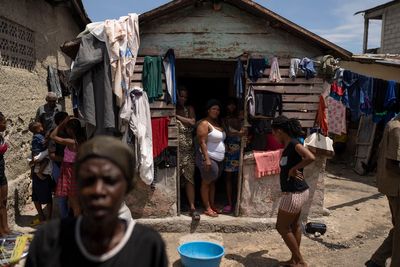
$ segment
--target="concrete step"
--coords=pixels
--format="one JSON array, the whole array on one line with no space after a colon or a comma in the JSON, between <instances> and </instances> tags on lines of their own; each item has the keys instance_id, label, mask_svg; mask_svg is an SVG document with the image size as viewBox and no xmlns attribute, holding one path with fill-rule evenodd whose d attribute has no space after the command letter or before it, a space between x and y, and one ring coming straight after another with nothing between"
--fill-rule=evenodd
<instances>
[{"instance_id":1,"label":"concrete step","mask_svg":"<svg viewBox=\"0 0 400 267\"><path fill-rule=\"evenodd\" d=\"M172 233L209 233L216 232L225 233L254 232L265 231L273 229L275 228L276 218L259 218L237 217L226 215L220 215L216 218L212 218L204 215L201 215L200 221L192 221L191 217L184 215L166 218L142 219L138 219L137 222L151 227L159 232Z\"/></svg>"}]
</instances>

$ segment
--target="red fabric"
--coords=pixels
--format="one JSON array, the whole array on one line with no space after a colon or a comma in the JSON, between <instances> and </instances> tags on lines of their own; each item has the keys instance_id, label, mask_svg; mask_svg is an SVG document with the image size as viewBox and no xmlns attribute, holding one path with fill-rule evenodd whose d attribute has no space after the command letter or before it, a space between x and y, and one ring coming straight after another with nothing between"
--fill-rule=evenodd
<instances>
[{"instance_id":1,"label":"red fabric","mask_svg":"<svg viewBox=\"0 0 400 267\"><path fill-rule=\"evenodd\" d=\"M1 155L6 153L6 152L8 149L8 144L6 143L2 143L4 144L0 144L0 153Z\"/></svg>"},{"instance_id":2,"label":"red fabric","mask_svg":"<svg viewBox=\"0 0 400 267\"><path fill-rule=\"evenodd\" d=\"M324 97L321 94L320 98L319 107L317 113L317 117L316 122L319 126L321 130L321 133L326 136L328 135L328 126L326 108L327 108Z\"/></svg>"},{"instance_id":3,"label":"red fabric","mask_svg":"<svg viewBox=\"0 0 400 267\"><path fill-rule=\"evenodd\" d=\"M271 132L269 135L268 133L266 137L267 139L267 143L266 150L269 151L273 151L281 149L285 148L284 147L284 145L280 144L273 135Z\"/></svg>"},{"instance_id":4,"label":"red fabric","mask_svg":"<svg viewBox=\"0 0 400 267\"><path fill-rule=\"evenodd\" d=\"M339 96L343 96L344 94L344 92L343 88L338 85L337 82L333 82L335 83L332 83L331 88L331 92L332 92L338 95Z\"/></svg>"},{"instance_id":5,"label":"red fabric","mask_svg":"<svg viewBox=\"0 0 400 267\"><path fill-rule=\"evenodd\" d=\"M152 129L152 133L153 153L153 157L156 157L160 155L162 151L168 147L168 127L169 121L170 121L168 117L162 117L160 118L153 118L151 119Z\"/></svg>"},{"instance_id":6,"label":"red fabric","mask_svg":"<svg viewBox=\"0 0 400 267\"><path fill-rule=\"evenodd\" d=\"M283 151L281 148L280 150L264 152L262 151L253 151L254 159L255 157L256 165L255 174L256 178L260 178L266 176L274 175L280 173L280 161Z\"/></svg>"},{"instance_id":7,"label":"red fabric","mask_svg":"<svg viewBox=\"0 0 400 267\"><path fill-rule=\"evenodd\" d=\"M58 197L76 196L78 190L77 186L77 182L75 178L74 171L73 172L74 163L69 163L63 162L61 168L61 174L58 180L56 187L55 195Z\"/></svg>"}]
</instances>

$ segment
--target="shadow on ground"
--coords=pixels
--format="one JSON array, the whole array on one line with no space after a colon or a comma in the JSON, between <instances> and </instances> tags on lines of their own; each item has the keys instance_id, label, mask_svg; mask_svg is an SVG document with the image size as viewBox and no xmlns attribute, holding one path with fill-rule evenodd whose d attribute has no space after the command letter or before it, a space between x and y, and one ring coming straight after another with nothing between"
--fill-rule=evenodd
<instances>
[{"instance_id":1,"label":"shadow on ground","mask_svg":"<svg viewBox=\"0 0 400 267\"><path fill-rule=\"evenodd\" d=\"M268 253L268 251L266 250L262 250L260 251L248 254L246 257L236 254L229 254L225 255L225 259L232 261L235 261L247 267L278 267L279 265L279 261L275 259L274 259L262 256ZM178 260L173 263L172 267L182 267L181 261L179 260Z\"/></svg>"}]
</instances>

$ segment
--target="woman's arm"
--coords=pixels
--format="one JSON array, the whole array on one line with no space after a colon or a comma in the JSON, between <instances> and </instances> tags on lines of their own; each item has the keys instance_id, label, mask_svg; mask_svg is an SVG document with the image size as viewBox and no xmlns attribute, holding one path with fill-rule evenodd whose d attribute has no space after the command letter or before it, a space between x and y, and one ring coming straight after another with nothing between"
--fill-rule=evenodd
<instances>
[{"instance_id":1,"label":"woman's arm","mask_svg":"<svg viewBox=\"0 0 400 267\"><path fill-rule=\"evenodd\" d=\"M296 165L292 168L290 169L289 174L290 177L296 177L297 175L297 171L301 169L302 169L310 164L314 161L315 161L315 157L313 153L301 144L297 144L295 147L296 152L300 155L303 159L300 163Z\"/></svg>"},{"instance_id":2,"label":"woman's arm","mask_svg":"<svg viewBox=\"0 0 400 267\"><path fill-rule=\"evenodd\" d=\"M188 126L194 126L196 122L195 117L195 112L193 107L191 106L188 107L189 111L189 117L187 118L183 116L177 115L176 114L177 119L183 123L184 124Z\"/></svg>"},{"instance_id":3,"label":"woman's arm","mask_svg":"<svg viewBox=\"0 0 400 267\"><path fill-rule=\"evenodd\" d=\"M198 125L197 130L197 137L199 141L201 151L203 155L206 167L210 167L211 166L211 162L207 151L207 140L209 128L208 123L206 120L204 120Z\"/></svg>"},{"instance_id":4,"label":"woman's arm","mask_svg":"<svg viewBox=\"0 0 400 267\"><path fill-rule=\"evenodd\" d=\"M56 142L56 143L67 146L74 146L75 144L75 140L70 138L62 138L58 136L60 129L63 129L68 121L69 119L69 117L67 117L64 121L53 130L50 135L50 138Z\"/></svg>"}]
</instances>

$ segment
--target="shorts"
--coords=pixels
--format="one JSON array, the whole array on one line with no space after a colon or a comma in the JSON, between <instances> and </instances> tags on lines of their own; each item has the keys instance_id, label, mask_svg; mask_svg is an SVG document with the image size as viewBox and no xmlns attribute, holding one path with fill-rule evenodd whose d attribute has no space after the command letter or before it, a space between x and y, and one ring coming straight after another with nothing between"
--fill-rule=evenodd
<instances>
[{"instance_id":1,"label":"shorts","mask_svg":"<svg viewBox=\"0 0 400 267\"><path fill-rule=\"evenodd\" d=\"M32 201L34 202L38 202L41 204L47 204L52 202L52 183L53 185L52 179L50 175L43 175L47 178L44 180L40 179L37 175L36 173L32 172Z\"/></svg>"},{"instance_id":2,"label":"shorts","mask_svg":"<svg viewBox=\"0 0 400 267\"><path fill-rule=\"evenodd\" d=\"M238 137L227 137L226 142L226 146L227 150L225 155L225 159L224 170L227 172L238 172L239 170L240 150L240 145L241 139Z\"/></svg>"},{"instance_id":3,"label":"shorts","mask_svg":"<svg viewBox=\"0 0 400 267\"><path fill-rule=\"evenodd\" d=\"M198 152L196 155L196 165L199 169L200 170L201 178L209 182L212 182L216 180L221 176L223 169L223 162L218 162L210 158L211 163L211 167L207 172L204 167L204 163L202 155Z\"/></svg>"},{"instance_id":4,"label":"shorts","mask_svg":"<svg viewBox=\"0 0 400 267\"><path fill-rule=\"evenodd\" d=\"M300 212L301 212L302 208L309 198L309 189L304 190L306 191L298 192L284 192L282 197L281 198L280 205L279 209L292 214L296 214Z\"/></svg>"},{"instance_id":5,"label":"shorts","mask_svg":"<svg viewBox=\"0 0 400 267\"><path fill-rule=\"evenodd\" d=\"M0 186L4 186L7 185L7 181L5 173L5 163L3 155L0 155Z\"/></svg>"}]
</instances>

